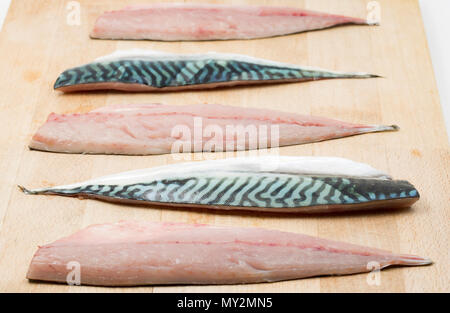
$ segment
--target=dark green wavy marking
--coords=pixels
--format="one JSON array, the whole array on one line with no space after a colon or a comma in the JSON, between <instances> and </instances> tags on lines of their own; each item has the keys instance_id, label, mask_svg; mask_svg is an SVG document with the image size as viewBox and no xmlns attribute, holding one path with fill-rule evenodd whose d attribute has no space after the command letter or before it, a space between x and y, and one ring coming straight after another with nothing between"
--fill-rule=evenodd
<instances>
[{"instance_id":1,"label":"dark green wavy marking","mask_svg":"<svg viewBox=\"0 0 450 313\"><path fill-rule=\"evenodd\" d=\"M55 89L74 85L107 82L144 85L157 88L174 87L239 81L246 82L259 82L277 80L281 81L293 79L300 80L311 80L341 78L369 78L378 76L366 74L339 74L331 72L264 65L238 61L207 59L208 60L176 61L161 61L127 60L94 63L70 69L62 73L58 78L54 86Z\"/></svg>"},{"instance_id":2,"label":"dark green wavy marking","mask_svg":"<svg viewBox=\"0 0 450 313\"><path fill-rule=\"evenodd\" d=\"M94 195L117 199L178 204L190 204L216 206L274 208L292 208L325 205L341 205L365 203L373 201L412 198L419 198L418 192L410 183L403 181L331 177L318 177L291 175L267 174L243 174L238 176L232 175L216 175L159 180L143 183L120 186L116 185L90 185L67 190L59 189L49 189L42 193L49 193L65 195Z\"/></svg>"}]
</instances>

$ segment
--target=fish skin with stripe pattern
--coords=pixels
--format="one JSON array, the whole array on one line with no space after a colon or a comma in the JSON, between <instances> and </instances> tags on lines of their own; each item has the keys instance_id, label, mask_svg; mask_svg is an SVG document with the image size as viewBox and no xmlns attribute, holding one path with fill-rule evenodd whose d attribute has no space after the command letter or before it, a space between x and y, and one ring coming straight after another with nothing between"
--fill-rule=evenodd
<instances>
[{"instance_id":1,"label":"fish skin with stripe pattern","mask_svg":"<svg viewBox=\"0 0 450 313\"><path fill-rule=\"evenodd\" d=\"M120 39L174 41L227 40L237 39L241 40L271 37L292 34L350 24L361 25L375 25L363 19L317 12L287 7L201 4L179 3L160 3L156 4L129 6L121 10L106 12L98 18L90 38L105 39Z\"/></svg>"},{"instance_id":2,"label":"fish skin with stripe pattern","mask_svg":"<svg viewBox=\"0 0 450 313\"><path fill-rule=\"evenodd\" d=\"M330 119L262 109L244 108L214 104L185 105L181 106L154 104L136 104L131 105L116 105L106 106L88 113L78 114L51 114L45 124L41 126L33 137L29 147L35 150L68 153L99 154L144 155L175 153L235 151L263 149L273 147L302 144L374 132L393 131L397 130L398 126L369 125L353 124Z\"/></svg>"},{"instance_id":3,"label":"fish skin with stripe pattern","mask_svg":"<svg viewBox=\"0 0 450 313\"><path fill-rule=\"evenodd\" d=\"M375 263L381 269L391 266L420 266L432 264L431 260L413 255L395 254L387 251L299 234L259 228L243 228L193 224L122 221L117 223L90 226L72 235L40 247L33 256L27 275L28 280L68 283L67 279L69 272L66 265L77 261L81 271L78 283L83 285L112 286L169 285L238 284L271 282L327 275L344 275L369 272Z\"/></svg>"},{"instance_id":4,"label":"fish skin with stripe pattern","mask_svg":"<svg viewBox=\"0 0 450 313\"><path fill-rule=\"evenodd\" d=\"M351 72L347 73L307 67L303 67L285 63L277 62L236 54L227 54L212 52L201 54L178 54L149 50L134 49L126 51L117 51L107 56L102 57L91 63L66 70L57 79L54 85L54 89L66 92L97 90L114 90L130 92L153 92L176 91L198 89L208 89L234 86L301 82L327 79L374 78L379 76L366 73Z\"/></svg>"},{"instance_id":5,"label":"fish skin with stripe pattern","mask_svg":"<svg viewBox=\"0 0 450 313\"><path fill-rule=\"evenodd\" d=\"M30 190L21 187L25 193L36 195L44 194L98 199L113 202L187 208L205 208L221 210L240 210L283 213L322 213L377 209L396 209L409 207L419 199L419 193L409 182L389 179L387 175L372 176L374 172L368 165L363 165L347 160L328 158L289 160L291 169L276 167L269 170L265 167L271 164L280 164L287 159L281 159L276 163L276 157L261 159L213 161L196 163L191 169L188 164L175 165L147 170L141 170L116 174L77 184ZM340 165L345 167L339 176L333 168ZM361 174L355 174L354 168L358 168ZM323 169L318 168L318 163Z\"/></svg>"}]
</instances>

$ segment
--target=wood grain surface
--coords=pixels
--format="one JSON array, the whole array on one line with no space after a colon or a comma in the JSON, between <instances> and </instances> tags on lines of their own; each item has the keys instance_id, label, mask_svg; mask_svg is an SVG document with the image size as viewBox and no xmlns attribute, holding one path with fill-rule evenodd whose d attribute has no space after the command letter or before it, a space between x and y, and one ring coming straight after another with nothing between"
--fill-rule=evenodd
<instances>
[{"instance_id":1,"label":"wood grain surface","mask_svg":"<svg viewBox=\"0 0 450 313\"><path fill-rule=\"evenodd\" d=\"M0 37L0 146L0 291L15 292L322 292L450 292L449 253L450 151L418 4L416 0L379 0L381 8L381 27L349 26L276 38L246 41L166 43L160 42L114 41L91 40L88 35L98 15L105 10L122 8L125 4L151 2L147 0L79 0L81 11L81 25L73 26L67 24L67 0L13 0ZM26 196L17 189L18 184L33 187L70 183L112 173L179 162L170 155L144 157L69 155L29 151L27 146L32 135L51 113L85 112L107 104L142 103L178 104L215 103L247 107L276 109L284 111L330 117L347 121L378 124L399 124L400 132L372 134L300 146L280 148L278 153L285 155L340 156L367 163L413 183L421 193L421 200L408 210L326 216L300 216L157 209L113 204L98 201L46 196ZM326 277L267 284L227 286L189 286L121 288L74 287L54 284L29 283L25 277L29 263L38 246L51 242L91 224L118 221L124 219L200 223L267 228L302 233L405 253L412 253L431 258L435 263L428 267L394 268L382 272L380 286L367 284L367 274L340 277ZM118 49L149 48L172 52L199 53L209 51L240 53L273 60L332 69L365 71L381 75L386 78L363 80L339 80L194 92L133 94L100 92L64 95L51 89L59 73L68 68L85 63ZM244 1L234 0L226 3L284 5L361 17L367 16L367 0L324 0Z\"/></svg>"}]
</instances>

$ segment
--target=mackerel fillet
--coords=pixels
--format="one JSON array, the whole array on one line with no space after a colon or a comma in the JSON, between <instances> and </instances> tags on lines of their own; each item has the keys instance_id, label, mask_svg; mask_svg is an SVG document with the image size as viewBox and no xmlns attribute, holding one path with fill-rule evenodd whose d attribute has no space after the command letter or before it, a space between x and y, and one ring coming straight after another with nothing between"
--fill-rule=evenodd
<instances>
[{"instance_id":1,"label":"mackerel fillet","mask_svg":"<svg viewBox=\"0 0 450 313\"><path fill-rule=\"evenodd\" d=\"M29 267L27 278L33 280L67 283L71 276L67 266L76 264L79 271L79 282L70 281L87 285L110 286L169 285L192 284L235 284L271 282L327 275L342 275L367 272L373 269L373 263L382 268L390 266L417 266L431 264L430 260L418 256L393 254L387 251L380 250L298 234L254 228L240 228L166 223L129 222L91 226L70 236L40 247L35 254Z\"/></svg>"},{"instance_id":2,"label":"mackerel fillet","mask_svg":"<svg viewBox=\"0 0 450 313\"><path fill-rule=\"evenodd\" d=\"M202 208L221 210L239 210L282 213L323 213L378 209L394 209L407 208L420 199L419 192L408 181L392 180L388 175L377 170L368 165L341 158L317 157L289 157L267 156L251 158L235 158L213 161L191 162L120 173L73 184L32 190L21 187L25 193L35 195L55 195L99 199L104 201L145 205L150 206L183 208L187 209Z\"/></svg>"},{"instance_id":3,"label":"mackerel fillet","mask_svg":"<svg viewBox=\"0 0 450 313\"><path fill-rule=\"evenodd\" d=\"M234 151L250 150L309 143L367 133L398 130L398 126L388 126L353 124L330 119L262 109L244 108L212 104L187 105L183 106L146 104L142 105L119 105L107 106L91 112L82 114L51 114L46 122L33 137L29 147L36 150L68 153L142 155L176 153Z\"/></svg>"},{"instance_id":4,"label":"mackerel fillet","mask_svg":"<svg viewBox=\"0 0 450 313\"><path fill-rule=\"evenodd\" d=\"M183 54L167 53L158 51L133 49L126 51L117 51L110 55L99 58L91 63L66 70L57 79L53 88L65 92L96 90L115 90L132 92L173 91L199 89L208 89L220 87L228 87L240 85L250 85L301 82L314 80L348 78L371 78L379 76L366 73L351 72L347 73L294 65L286 63L275 62L237 54L227 54L212 52L201 54Z\"/></svg>"},{"instance_id":5,"label":"mackerel fillet","mask_svg":"<svg viewBox=\"0 0 450 313\"><path fill-rule=\"evenodd\" d=\"M350 24L369 25L367 21L363 19L322 13L286 7L245 6L175 3L170 4L160 3L161 4L129 6L121 10L106 12L99 17L91 34L91 38L106 39L122 39L145 40L172 41L225 40L240 39L251 39L278 36L328 28L341 25Z\"/></svg>"}]
</instances>

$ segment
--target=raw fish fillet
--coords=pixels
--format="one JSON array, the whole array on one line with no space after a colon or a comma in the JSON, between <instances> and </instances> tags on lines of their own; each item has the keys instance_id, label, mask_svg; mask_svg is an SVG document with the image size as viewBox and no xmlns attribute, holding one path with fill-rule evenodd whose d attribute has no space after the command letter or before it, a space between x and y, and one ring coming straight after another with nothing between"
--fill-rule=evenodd
<instances>
[{"instance_id":1,"label":"raw fish fillet","mask_svg":"<svg viewBox=\"0 0 450 313\"><path fill-rule=\"evenodd\" d=\"M409 207L419 199L419 193L409 182L393 180L386 174L375 169L368 165L339 158L315 157L288 157L266 156L268 157L241 158L178 164L115 174L76 184L31 190L21 187L25 193L35 195L44 194L99 199L107 201L170 207L193 208L206 208L220 210L240 210L283 213L322 213L377 209L396 209Z\"/></svg>"},{"instance_id":2,"label":"raw fish fillet","mask_svg":"<svg viewBox=\"0 0 450 313\"><path fill-rule=\"evenodd\" d=\"M211 4L195 4L179 3L130 6L118 11L107 12L99 17L91 34L91 38L108 39L122 39L176 41L251 39L278 36L328 28L340 25L351 24L370 25L367 21L363 19L322 13L286 7L244 6L217 5Z\"/></svg>"},{"instance_id":3,"label":"raw fish fillet","mask_svg":"<svg viewBox=\"0 0 450 313\"><path fill-rule=\"evenodd\" d=\"M56 152L73 153L139 155L161 154L185 152L249 150L308 143L366 133L397 130L398 126L376 126L347 123L329 119L261 109L243 108L212 104L204 104L180 106L150 104L146 105L127 105L107 106L98 110L83 114L51 114L46 122L37 132L29 145L31 149Z\"/></svg>"},{"instance_id":4,"label":"raw fish fillet","mask_svg":"<svg viewBox=\"0 0 450 313\"><path fill-rule=\"evenodd\" d=\"M211 52L202 54L178 54L149 50L134 49L127 51L117 51L110 55L102 57L91 63L64 71L55 82L54 88L64 92L95 90L115 90L132 92L157 91L172 91L192 89L207 89L240 85L270 84L309 81L313 80L347 78L370 78L379 76L366 73L347 73L300 66L260 59L238 54L227 54Z\"/></svg>"},{"instance_id":5,"label":"raw fish fillet","mask_svg":"<svg viewBox=\"0 0 450 313\"><path fill-rule=\"evenodd\" d=\"M27 279L65 283L72 277L67 268L68 264L77 264L79 272L79 283L86 285L111 286L123 286L185 284L235 284L271 282L327 275L342 275L366 272L391 266L416 266L432 264L430 260L418 256L393 254L391 252L317 238L299 234L253 228L242 228L164 223L138 222L122 222L113 224L93 225L70 236L39 248L32 259L27 275Z\"/></svg>"}]
</instances>

